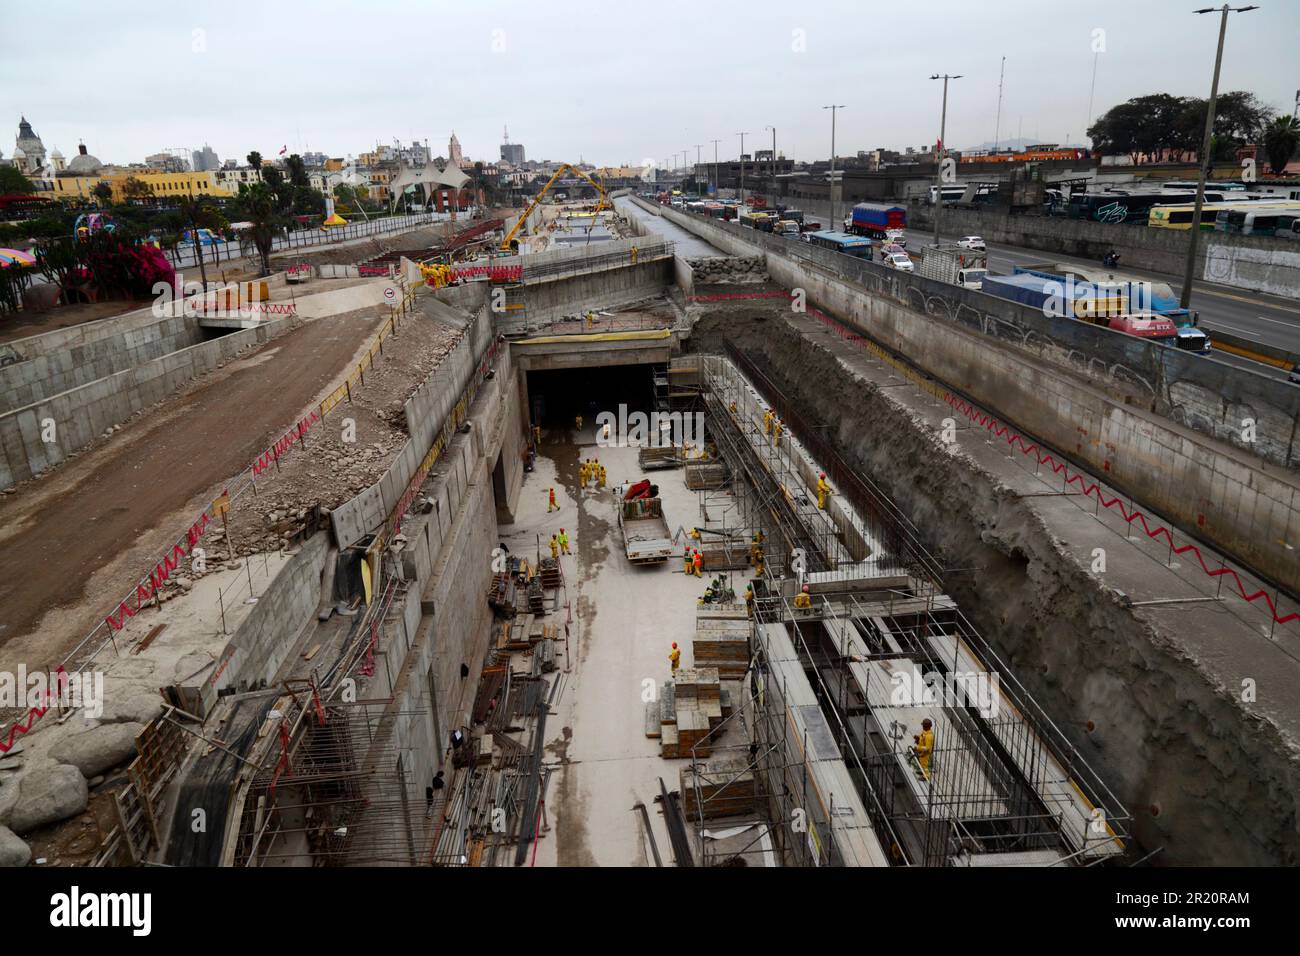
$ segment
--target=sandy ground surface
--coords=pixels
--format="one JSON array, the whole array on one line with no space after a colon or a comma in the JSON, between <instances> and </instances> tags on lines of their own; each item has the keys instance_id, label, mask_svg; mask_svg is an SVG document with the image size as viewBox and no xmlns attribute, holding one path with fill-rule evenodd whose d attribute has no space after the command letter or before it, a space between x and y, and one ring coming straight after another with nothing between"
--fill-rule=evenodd
<instances>
[{"instance_id":1,"label":"sandy ground surface","mask_svg":"<svg viewBox=\"0 0 1300 956\"><path fill-rule=\"evenodd\" d=\"M25 311L6 316L0 323L0 343L16 340L123 314L149 306L152 300L128 301L117 300L57 307L45 312Z\"/></svg>"},{"instance_id":2,"label":"sandy ground surface","mask_svg":"<svg viewBox=\"0 0 1300 956\"><path fill-rule=\"evenodd\" d=\"M387 313L384 309L364 309L307 323L192 384L177 397L151 409L51 473L0 499L0 661L41 665L56 661L102 618L216 494L225 480L243 470L317 400L341 371L353 363Z\"/></svg>"},{"instance_id":3,"label":"sandy ground surface","mask_svg":"<svg viewBox=\"0 0 1300 956\"><path fill-rule=\"evenodd\" d=\"M679 789L679 773L688 761L660 759L658 740L644 736L645 692L670 677L669 654L673 640L682 647L681 666L690 667L697 599L707 582L682 575L680 558L661 565L638 567L627 562L616 518L616 483L640 480L635 448L598 448L590 425L574 441L573 429L545 433L536 469L527 476L516 524L502 528L503 541L532 555L537 532L546 539L562 526L570 533L574 556L562 558L574 620L569 676L547 722L547 758L560 766L551 776L545 802L552 830L538 845L537 866L654 866L635 804L640 800L648 806L660 855L671 860L670 839L655 801L661 776L670 790ZM700 523L699 494L685 488L683 470L653 472L672 531ZM575 495L579 458L597 457L608 468L610 488ZM561 511L546 515L546 488L555 483Z\"/></svg>"}]
</instances>

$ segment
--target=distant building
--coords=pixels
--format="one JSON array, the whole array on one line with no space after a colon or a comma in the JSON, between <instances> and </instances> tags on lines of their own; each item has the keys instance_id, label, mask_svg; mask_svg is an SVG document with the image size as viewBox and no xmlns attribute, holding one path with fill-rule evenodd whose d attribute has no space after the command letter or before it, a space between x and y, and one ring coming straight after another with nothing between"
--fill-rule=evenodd
<instances>
[{"instance_id":1,"label":"distant building","mask_svg":"<svg viewBox=\"0 0 1300 956\"><path fill-rule=\"evenodd\" d=\"M505 142L500 147L500 161L516 166L521 166L525 161L525 148L523 144Z\"/></svg>"},{"instance_id":2,"label":"distant building","mask_svg":"<svg viewBox=\"0 0 1300 956\"><path fill-rule=\"evenodd\" d=\"M40 137L35 134L30 123L21 116L12 159L13 164L25 174L35 174L44 168L46 161L46 150Z\"/></svg>"},{"instance_id":3,"label":"distant building","mask_svg":"<svg viewBox=\"0 0 1300 956\"><path fill-rule=\"evenodd\" d=\"M206 144L201 150L193 151L191 161L192 169L197 172L213 171L221 168L221 162L210 146Z\"/></svg>"},{"instance_id":4,"label":"distant building","mask_svg":"<svg viewBox=\"0 0 1300 956\"><path fill-rule=\"evenodd\" d=\"M328 159L327 155L322 152L316 151L307 151L302 154L302 159L306 167L323 167Z\"/></svg>"},{"instance_id":5,"label":"distant building","mask_svg":"<svg viewBox=\"0 0 1300 956\"><path fill-rule=\"evenodd\" d=\"M167 172L184 172L189 171L190 167L184 158L167 152L159 152L145 157L145 165L149 167Z\"/></svg>"},{"instance_id":6,"label":"distant building","mask_svg":"<svg viewBox=\"0 0 1300 956\"><path fill-rule=\"evenodd\" d=\"M461 146L453 130L449 141L448 156L448 163L458 168L463 168L465 165L465 160L463 156Z\"/></svg>"}]
</instances>

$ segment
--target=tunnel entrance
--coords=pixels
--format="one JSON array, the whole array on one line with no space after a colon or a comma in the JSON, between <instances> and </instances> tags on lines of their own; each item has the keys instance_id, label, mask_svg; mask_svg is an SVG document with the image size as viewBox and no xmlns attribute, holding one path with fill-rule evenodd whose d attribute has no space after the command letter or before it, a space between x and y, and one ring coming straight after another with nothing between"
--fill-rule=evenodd
<instances>
[{"instance_id":1,"label":"tunnel entrance","mask_svg":"<svg viewBox=\"0 0 1300 956\"><path fill-rule=\"evenodd\" d=\"M600 412L612 412L617 417L620 405L626 405L628 414L639 411L648 414L655 410L655 387L656 371L661 378L665 370L662 365L640 364L593 367L576 369L529 371L526 376L532 421L545 427L571 426L576 416L581 415L589 426Z\"/></svg>"}]
</instances>

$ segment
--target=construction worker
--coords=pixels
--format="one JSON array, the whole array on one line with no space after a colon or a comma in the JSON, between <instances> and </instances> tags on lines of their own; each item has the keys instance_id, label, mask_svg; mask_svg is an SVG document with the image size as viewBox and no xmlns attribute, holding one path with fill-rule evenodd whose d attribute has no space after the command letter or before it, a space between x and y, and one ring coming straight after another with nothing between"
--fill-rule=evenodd
<instances>
[{"instance_id":1,"label":"construction worker","mask_svg":"<svg viewBox=\"0 0 1300 956\"><path fill-rule=\"evenodd\" d=\"M585 315L587 326L589 330L594 326L594 320L595 316L593 311L588 309Z\"/></svg>"},{"instance_id":2,"label":"construction worker","mask_svg":"<svg viewBox=\"0 0 1300 956\"><path fill-rule=\"evenodd\" d=\"M631 260L631 264L636 264L638 257L638 247L634 245L631 248L631 254L630 256Z\"/></svg>"},{"instance_id":3,"label":"construction worker","mask_svg":"<svg viewBox=\"0 0 1300 956\"><path fill-rule=\"evenodd\" d=\"M750 564L757 564L761 557L763 537L761 531L752 536L750 551Z\"/></svg>"},{"instance_id":4,"label":"construction worker","mask_svg":"<svg viewBox=\"0 0 1300 956\"><path fill-rule=\"evenodd\" d=\"M694 551L692 561L694 577L702 577L702 568L703 560L701 552L698 549Z\"/></svg>"},{"instance_id":5,"label":"construction worker","mask_svg":"<svg viewBox=\"0 0 1300 956\"><path fill-rule=\"evenodd\" d=\"M534 425L532 429L533 437L535 446L539 447L541 440L541 430L539 425Z\"/></svg>"},{"instance_id":6,"label":"construction worker","mask_svg":"<svg viewBox=\"0 0 1300 956\"><path fill-rule=\"evenodd\" d=\"M760 547L754 554L755 574L756 577L762 577L764 573L764 555L763 551Z\"/></svg>"},{"instance_id":7,"label":"construction worker","mask_svg":"<svg viewBox=\"0 0 1300 956\"><path fill-rule=\"evenodd\" d=\"M580 463L580 487L585 488L587 486L589 475L588 463L585 460Z\"/></svg>"},{"instance_id":8,"label":"construction worker","mask_svg":"<svg viewBox=\"0 0 1300 956\"><path fill-rule=\"evenodd\" d=\"M826 501L831 491L830 487L826 479L825 473L819 473L819 478L816 487L818 498L818 506L819 510L825 510Z\"/></svg>"},{"instance_id":9,"label":"construction worker","mask_svg":"<svg viewBox=\"0 0 1300 956\"><path fill-rule=\"evenodd\" d=\"M763 418L763 425L765 434L771 436L774 417L774 415L771 409L766 409Z\"/></svg>"},{"instance_id":10,"label":"construction worker","mask_svg":"<svg viewBox=\"0 0 1300 956\"><path fill-rule=\"evenodd\" d=\"M738 413L737 404L734 400L729 403L729 409L730 413L734 416Z\"/></svg>"},{"instance_id":11,"label":"construction worker","mask_svg":"<svg viewBox=\"0 0 1300 956\"><path fill-rule=\"evenodd\" d=\"M575 425L576 429L581 430L583 426L583 416L580 414L575 416Z\"/></svg>"},{"instance_id":12,"label":"construction worker","mask_svg":"<svg viewBox=\"0 0 1300 956\"><path fill-rule=\"evenodd\" d=\"M688 532L688 536L698 542L701 538L701 533L698 527L694 527Z\"/></svg>"},{"instance_id":13,"label":"construction worker","mask_svg":"<svg viewBox=\"0 0 1300 956\"><path fill-rule=\"evenodd\" d=\"M932 754L934 750L934 736L931 719L927 718L922 720L922 732L918 735L914 735L914 751L923 776L928 781Z\"/></svg>"},{"instance_id":14,"label":"construction worker","mask_svg":"<svg viewBox=\"0 0 1300 956\"><path fill-rule=\"evenodd\" d=\"M683 559L684 563L683 567L683 571L685 575L689 576L693 574L693 566L692 549L688 547L684 548Z\"/></svg>"},{"instance_id":15,"label":"construction worker","mask_svg":"<svg viewBox=\"0 0 1300 956\"><path fill-rule=\"evenodd\" d=\"M745 599L747 613L747 617L753 618L754 610L754 594L752 584L746 586Z\"/></svg>"},{"instance_id":16,"label":"construction worker","mask_svg":"<svg viewBox=\"0 0 1300 956\"><path fill-rule=\"evenodd\" d=\"M558 541L560 546L561 552L566 555L572 554L569 546L570 542L569 537L564 528L560 528L558 536Z\"/></svg>"},{"instance_id":17,"label":"construction worker","mask_svg":"<svg viewBox=\"0 0 1300 956\"><path fill-rule=\"evenodd\" d=\"M679 668L681 653L676 642L672 642L671 651L669 656L672 672L675 673Z\"/></svg>"},{"instance_id":18,"label":"construction worker","mask_svg":"<svg viewBox=\"0 0 1300 956\"><path fill-rule=\"evenodd\" d=\"M796 610L807 611L811 610L812 606L810 593L808 585L804 585L801 590L796 596L794 600L794 606Z\"/></svg>"},{"instance_id":19,"label":"construction worker","mask_svg":"<svg viewBox=\"0 0 1300 956\"><path fill-rule=\"evenodd\" d=\"M559 554L559 545L558 538L554 533L549 540L549 544L553 561L554 560L558 560Z\"/></svg>"},{"instance_id":20,"label":"construction worker","mask_svg":"<svg viewBox=\"0 0 1300 956\"><path fill-rule=\"evenodd\" d=\"M598 464L598 487L602 489L606 487L607 475L604 465Z\"/></svg>"},{"instance_id":21,"label":"construction worker","mask_svg":"<svg viewBox=\"0 0 1300 956\"><path fill-rule=\"evenodd\" d=\"M548 514L554 510L558 510L558 506L556 500L555 490L552 486L549 490Z\"/></svg>"},{"instance_id":22,"label":"construction worker","mask_svg":"<svg viewBox=\"0 0 1300 956\"><path fill-rule=\"evenodd\" d=\"M779 418L774 420L773 431L773 446L775 449L779 447L783 429L783 425Z\"/></svg>"}]
</instances>

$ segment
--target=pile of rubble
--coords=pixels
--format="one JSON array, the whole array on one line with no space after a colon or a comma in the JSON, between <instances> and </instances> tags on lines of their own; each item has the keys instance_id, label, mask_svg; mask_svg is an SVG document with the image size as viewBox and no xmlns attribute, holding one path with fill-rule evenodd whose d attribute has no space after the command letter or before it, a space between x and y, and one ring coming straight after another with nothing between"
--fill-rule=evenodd
<instances>
[{"instance_id":1,"label":"pile of rubble","mask_svg":"<svg viewBox=\"0 0 1300 956\"><path fill-rule=\"evenodd\" d=\"M762 255L749 257L712 257L692 258L686 260L693 272L693 281L697 287L704 285L758 283L767 281L766 261Z\"/></svg>"}]
</instances>

